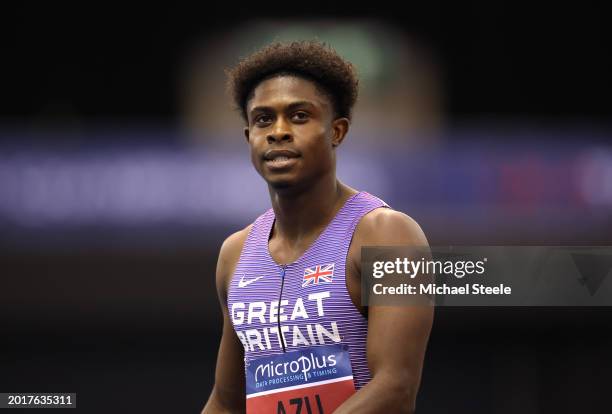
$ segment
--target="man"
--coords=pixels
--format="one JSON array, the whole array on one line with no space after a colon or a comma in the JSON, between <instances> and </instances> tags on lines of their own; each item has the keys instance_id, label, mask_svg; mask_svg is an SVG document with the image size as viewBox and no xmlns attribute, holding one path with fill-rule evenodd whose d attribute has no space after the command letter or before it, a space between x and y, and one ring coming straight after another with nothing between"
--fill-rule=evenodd
<instances>
[{"instance_id":1,"label":"man","mask_svg":"<svg viewBox=\"0 0 612 414\"><path fill-rule=\"evenodd\" d=\"M318 42L295 42L289 44L275 43L250 56L228 72L230 89L247 125L244 130L254 167L268 184L272 207L252 224L227 238L221 248L217 265L216 284L223 314L223 330L217 361L214 388L202 413L335 413L413 413L433 315L432 307L361 306L361 246L394 245L427 246L427 240L417 223L405 214L392 210L380 199L347 186L336 178L336 151L348 133L352 108L356 100L358 82L353 67L330 48Z\"/></svg>"}]
</instances>

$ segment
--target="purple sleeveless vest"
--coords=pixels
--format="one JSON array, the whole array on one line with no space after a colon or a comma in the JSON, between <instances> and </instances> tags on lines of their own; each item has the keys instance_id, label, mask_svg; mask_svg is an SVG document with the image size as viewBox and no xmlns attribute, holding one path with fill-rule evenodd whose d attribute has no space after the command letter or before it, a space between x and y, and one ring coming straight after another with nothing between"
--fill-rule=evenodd
<instances>
[{"instance_id":1,"label":"purple sleeveless vest","mask_svg":"<svg viewBox=\"0 0 612 414\"><path fill-rule=\"evenodd\" d=\"M257 218L245 242L228 290L228 309L235 331L245 350L245 370L251 360L291 351L304 347L342 343L348 345L356 390L366 385L371 378L366 357L367 321L354 305L346 288L345 275L345 261L355 228L362 217L374 209L388 206L385 202L366 192L360 192L350 197L324 231L299 259L292 263L281 266L271 258L268 247L268 241L275 218L274 211L270 209Z\"/></svg>"}]
</instances>

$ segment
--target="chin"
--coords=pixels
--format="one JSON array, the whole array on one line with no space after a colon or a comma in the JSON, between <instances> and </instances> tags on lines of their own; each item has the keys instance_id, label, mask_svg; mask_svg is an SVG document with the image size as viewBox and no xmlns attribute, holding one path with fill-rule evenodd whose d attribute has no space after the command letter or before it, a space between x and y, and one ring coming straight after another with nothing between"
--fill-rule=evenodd
<instances>
[{"instance_id":1,"label":"chin","mask_svg":"<svg viewBox=\"0 0 612 414\"><path fill-rule=\"evenodd\" d=\"M273 188L277 190L289 189L295 186L295 182L291 180L285 179L274 179L270 180L266 180L268 185Z\"/></svg>"},{"instance_id":2,"label":"chin","mask_svg":"<svg viewBox=\"0 0 612 414\"><path fill-rule=\"evenodd\" d=\"M300 181L293 177L284 176L286 177L277 176L275 177L265 177L265 181L267 182L268 186L277 191L285 192L289 190L296 189L300 188Z\"/></svg>"}]
</instances>

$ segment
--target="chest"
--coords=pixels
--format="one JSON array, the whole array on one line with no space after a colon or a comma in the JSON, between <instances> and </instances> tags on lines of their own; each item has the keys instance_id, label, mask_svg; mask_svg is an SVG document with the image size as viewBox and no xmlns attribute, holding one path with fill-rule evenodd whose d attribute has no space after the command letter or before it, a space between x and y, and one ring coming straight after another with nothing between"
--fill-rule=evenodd
<instances>
[{"instance_id":1,"label":"chest","mask_svg":"<svg viewBox=\"0 0 612 414\"><path fill-rule=\"evenodd\" d=\"M358 312L365 317L365 309L361 306L360 297L361 292L358 271L351 261L332 251L327 250L319 254L311 254L283 267L272 260L257 261L253 260L243 260L235 270L228 300L229 310L235 326L244 329L258 329L264 327L278 327L278 324L323 324L332 320L343 319L346 315Z\"/></svg>"},{"instance_id":2,"label":"chest","mask_svg":"<svg viewBox=\"0 0 612 414\"><path fill-rule=\"evenodd\" d=\"M335 290L339 289L338 283L342 283L342 287L347 293L351 301L363 316L367 315L366 308L361 305L361 282L359 261L360 257L360 247L357 238L350 243L346 256L328 257L328 262L335 264L331 271L335 274L336 280ZM290 245L279 238L272 236L268 243L269 255L275 263L292 263L285 269L295 272L293 263L305 257L317 238L315 234L294 244ZM309 269L304 267L304 276L292 275L283 282L288 285L288 290L307 290L305 286L296 286L306 282L307 273L318 282L316 272L316 264ZM323 248L329 252L341 254L341 248L329 244ZM327 282L325 276L326 270L320 280L323 284ZM282 274L283 269L279 266L277 270L278 275ZM338 269L343 270L342 276L337 273ZM278 278L280 283L283 279ZM314 283L309 286L315 287ZM310 263L315 264L316 260ZM330 285L321 285L329 287ZM298 269L298 273L302 270Z\"/></svg>"}]
</instances>

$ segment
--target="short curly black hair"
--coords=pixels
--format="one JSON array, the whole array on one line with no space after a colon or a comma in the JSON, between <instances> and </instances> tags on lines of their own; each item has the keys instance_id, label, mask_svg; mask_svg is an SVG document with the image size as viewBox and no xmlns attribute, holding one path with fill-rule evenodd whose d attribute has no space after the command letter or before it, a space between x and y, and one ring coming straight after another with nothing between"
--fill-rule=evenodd
<instances>
[{"instance_id":1,"label":"short curly black hair","mask_svg":"<svg viewBox=\"0 0 612 414\"><path fill-rule=\"evenodd\" d=\"M226 70L228 80L227 84L228 90L243 118L247 121L246 106L257 85L263 81L277 76L292 75L313 81L324 94L329 97L333 105L335 117L344 117L351 119L352 109L357 99L358 91L358 79L356 70L352 64L343 58L332 48L326 44L315 40L285 43L275 42L254 53L241 61L233 68Z\"/></svg>"}]
</instances>

